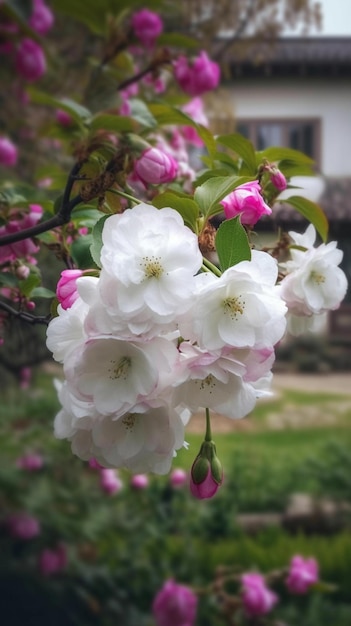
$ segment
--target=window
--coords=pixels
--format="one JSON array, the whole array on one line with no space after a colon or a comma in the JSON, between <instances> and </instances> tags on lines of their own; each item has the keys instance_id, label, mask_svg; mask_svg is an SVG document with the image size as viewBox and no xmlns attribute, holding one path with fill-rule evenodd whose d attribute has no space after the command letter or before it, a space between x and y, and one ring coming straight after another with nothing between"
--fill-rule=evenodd
<instances>
[{"instance_id":1,"label":"window","mask_svg":"<svg viewBox=\"0 0 351 626\"><path fill-rule=\"evenodd\" d=\"M236 131L251 140L257 150L262 150L270 146L274 146L289 147L303 152L315 160L318 167L320 164L320 120L314 119L303 119L291 120L286 119L282 120L238 120L236 126Z\"/></svg>"}]
</instances>

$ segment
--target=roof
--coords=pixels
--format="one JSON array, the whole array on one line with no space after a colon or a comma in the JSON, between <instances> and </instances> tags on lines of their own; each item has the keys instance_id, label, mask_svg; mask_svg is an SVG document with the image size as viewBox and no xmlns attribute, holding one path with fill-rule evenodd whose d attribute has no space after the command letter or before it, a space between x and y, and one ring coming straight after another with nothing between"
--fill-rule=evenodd
<instances>
[{"instance_id":1,"label":"roof","mask_svg":"<svg viewBox=\"0 0 351 626\"><path fill-rule=\"evenodd\" d=\"M298 74L302 75L351 77L351 37L287 37L276 40L253 41L248 39L237 42L225 55L225 62L229 64L233 75L247 77L257 76Z\"/></svg>"}]
</instances>

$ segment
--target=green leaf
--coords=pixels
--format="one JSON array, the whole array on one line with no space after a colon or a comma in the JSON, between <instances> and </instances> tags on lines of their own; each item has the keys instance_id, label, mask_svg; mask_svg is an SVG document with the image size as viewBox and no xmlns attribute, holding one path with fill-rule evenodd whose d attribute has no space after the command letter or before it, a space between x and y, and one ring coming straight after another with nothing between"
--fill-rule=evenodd
<instances>
[{"instance_id":1,"label":"green leaf","mask_svg":"<svg viewBox=\"0 0 351 626\"><path fill-rule=\"evenodd\" d=\"M204 126L200 124L194 126L198 134L203 141L207 149L212 161L213 161L217 150L216 145L216 141L212 133Z\"/></svg>"},{"instance_id":2,"label":"green leaf","mask_svg":"<svg viewBox=\"0 0 351 626\"><path fill-rule=\"evenodd\" d=\"M105 215L99 219L96 223L93 229L92 234L90 246L90 253L92 258L97 266L101 267L100 257L102 245L103 245L102 238L102 233L106 219L110 216L109 215Z\"/></svg>"},{"instance_id":3,"label":"green leaf","mask_svg":"<svg viewBox=\"0 0 351 626\"><path fill-rule=\"evenodd\" d=\"M292 196L284 200L284 204L286 202L298 210L307 220L313 224L324 242L327 240L329 226L327 218L321 207L317 204L305 198L298 196Z\"/></svg>"},{"instance_id":4,"label":"green leaf","mask_svg":"<svg viewBox=\"0 0 351 626\"><path fill-rule=\"evenodd\" d=\"M9 287L13 287L17 286L18 282L18 281L14 275L8 272L3 272L1 273L0 274L0 285L4 285Z\"/></svg>"},{"instance_id":5,"label":"green leaf","mask_svg":"<svg viewBox=\"0 0 351 626\"><path fill-rule=\"evenodd\" d=\"M40 285L41 280L39 275L35 273L30 273L28 277L24 280L19 282L19 285L21 293L26 297L32 296L31 295L33 290Z\"/></svg>"},{"instance_id":6,"label":"green leaf","mask_svg":"<svg viewBox=\"0 0 351 626\"><path fill-rule=\"evenodd\" d=\"M84 122L91 117L91 112L85 107L68 98L59 99L52 96L47 93L38 90L30 86L29 91L31 102L43 105L61 109L70 114L73 119L80 123Z\"/></svg>"},{"instance_id":7,"label":"green leaf","mask_svg":"<svg viewBox=\"0 0 351 626\"><path fill-rule=\"evenodd\" d=\"M185 224L191 228L195 233L197 229L197 220L199 216L199 208L198 206L191 196L183 195L179 195L169 191L167 191L153 198L153 205L160 209L166 207L170 207L177 211L182 217Z\"/></svg>"},{"instance_id":8,"label":"green leaf","mask_svg":"<svg viewBox=\"0 0 351 626\"><path fill-rule=\"evenodd\" d=\"M99 114L94 117L90 122L89 126L92 131L100 130L102 129L107 131L118 132L131 132L135 129L135 125L130 117L118 115L106 114Z\"/></svg>"},{"instance_id":9,"label":"green leaf","mask_svg":"<svg viewBox=\"0 0 351 626\"><path fill-rule=\"evenodd\" d=\"M101 217L102 213L93 206L86 205L82 206L81 205L72 212L71 217L72 221L78 222L80 226L85 226L89 228L93 227L96 223Z\"/></svg>"},{"instance_id":10,"label":"green leaf","mask_svg":"<svg viewBox=\"0 0 351 626\"><path fill-rule=\"evenodd\" d=\"M95 267L95 264L90 251L91 246L92 242L92 235L85 235L80 237L73 242L71 246L71 255L76 265L81 269L91 269Z\"/></svg>"},{"instance_id":11,"label":"green leaf","mask_svg":"<svg viewBox=\"0 0 351 626\"><path fill-rule=\"evenodd\" d=\"M31 294L32 297L50 298L56 297L55 296L55 292L54 292L49 289L42 287L36 287L38 288L34 288Z\"/></svg>"},{"instance_id":12,"label":"green leaf","mask_svg":"<svg viewBox=\"0 0 351 626\"><path fill-rule=\"evenodd\" d=\"M294 163L307 164L313 165L314 163L313 159L312 159L303 153L297 150L291 148L279 147L275 147L273 146L257 153L257 157L261 160L265 157L268 161L277 162L284 160L293 161Z\"/></svg>"},{"instance_id":13,"label":"green leaf","mask_svg":"<svg viewBox=\"0 0 351 626\"><path fill-rule=\"evenodd\" d=\"M255 176L257 172L257 167L256 156L254 148L252 143L247 139L237 132L233 134L225 135L217 137L217 142L227 147L234 151L237 155L241 157L243 161L246 165L248 169L248 174L252 174Z\"/></svg>"},{"instance_id":14,"label":"green leaf","mask_svg":"<svg viewBox=\"0 0 351 626\"><path fill-rule=\"evenodd\" d=\"M192 126L196 128L199 126L191 118L179 109L168 105L160 104L149 104L149 109L159 125L174 125L172 124L181 125Z\"/></svg>"},{"instance_id":15,"label":"green leaf","mask_svg":"<svg viewBox=\"0 0 351 626\"><path fill-rule=\"evenodd\" d=\"M92 32L96 34L103 34L105 30L106 20L106 14L109 9L112 9L108 0L99 0L99 3L95 0L53 0L52 5L55 12L61 13L75 19L89 27Z\"/></svg>"},{"instance_id":16,"label":"green leaf","mask_svg":"<svg viewBox=\"0 0 351 626\"><path fill-rule=\"evenodd\" d=\"M245 177L241 177L234 175L230 176L218 176L211 178L195 189L194 200L199 206L203 214L207 218L214 213L213 211L220 201L238 186L252 179ZM223 209L219 208L215 212L219 212Z\"/></svg>"},{"instance_id":17,"label":"green leaf","mask_svg":"<svg viewBox=\"0 0 351 626\"><path fill-rule=\"evenodd\" d=\"M129 100L131 111L130 116L140 124L146 128L153 128L157 127L157 123L155 118L150 111L148 107L142 100L135 98Z\"/></svg>"},{"instance_id":18,"label":"green leaf","mask_svg":"<svg viewBox=\"0 0 351 626\"><path fill-rule=\"evenodd\" d=\"M218 230L216 236L216 248L222 272L223 271L242 261L251 259L251 250L246 232L240 221L239 215L238 217L223 221Z\"/></svg>"},{"instance_id":19,"label":"green leaf","mask_svg":"<svg viewBox=\"0 0 351 626\"><path fill-rule=\"evenodd\" d=\"M157 39L157 43L158 45L174 47L181 48L193 49L197 49L199 45L197 40L188 36L177 33L169 33L160 35Z\"/></svg>"}]
</instances>

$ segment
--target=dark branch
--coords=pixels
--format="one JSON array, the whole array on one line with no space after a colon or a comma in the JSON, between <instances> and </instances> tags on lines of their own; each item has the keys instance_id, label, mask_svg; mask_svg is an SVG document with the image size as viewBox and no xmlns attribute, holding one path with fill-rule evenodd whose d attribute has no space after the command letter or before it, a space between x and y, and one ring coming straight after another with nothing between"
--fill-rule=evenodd
<instances>
[{"instance_id":1,"label":"dark branch","mask_svg":"<svg viewBox=\"0 0 351 626\"><path fill-rule=\"evenodd\" d=\"M49 321L50 321L51 317L50 315L46 316L36 316L24 311L15 309L13 307L2 301L0 301L0 309L6 312L10 315L17 318L21 319L26 322L34 325L39 324L48 325Z\"/></svg>"},{"instance_id":2,"label":"dark branch","mask_svg":"<svg viewBox=\"0 0 351 626\"><path fill-rule=\"evenodd\" d=\"M255 12L256 4L256 0L251 0L248 6L245 14L240 21L236 30L230 38L224 42L224 43L212 56L213 60L220 61L225 53L231 46L235 41L237 41L244 32L247 26L253 17Z\"/></svg>"},{"instance_id":3,"label":"dark branch","mask_svg":"<svg viewBox=\"0 0 351 626\"><path fill-rule=\"evenodd\" d=\"M76 176L80 169L82 163L78 162L73 167L69 175L63 195L61 206L57 214L48 220L17 232L4 235L0 237L0 246L9 245L21 240L33 237L69 222L72 211L76 205L82 201L80 194L70 200L70 196Z\"/></svg>"}]
</instances>

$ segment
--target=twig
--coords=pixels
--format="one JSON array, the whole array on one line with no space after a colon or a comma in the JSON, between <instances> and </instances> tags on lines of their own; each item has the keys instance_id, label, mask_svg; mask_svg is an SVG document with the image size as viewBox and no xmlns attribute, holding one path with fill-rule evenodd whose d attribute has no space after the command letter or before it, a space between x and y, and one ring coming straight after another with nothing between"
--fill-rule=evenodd
<instances>
[{"instance_id":1,"label":"twig","mask_svg":"<svg viewBox=\"0 0 351 626\"><path fill-rule=\"evenodd\" d=\"M46 316L36 316L30 313L23 311L15 309L13 307L2 301L0 301L0 310L6 311L8 313L12 316L19 318L26 322L34 325L41 324L48 325L49 321L50 321L51 317L50 315Z\"/></svg>"}]
</instances>

